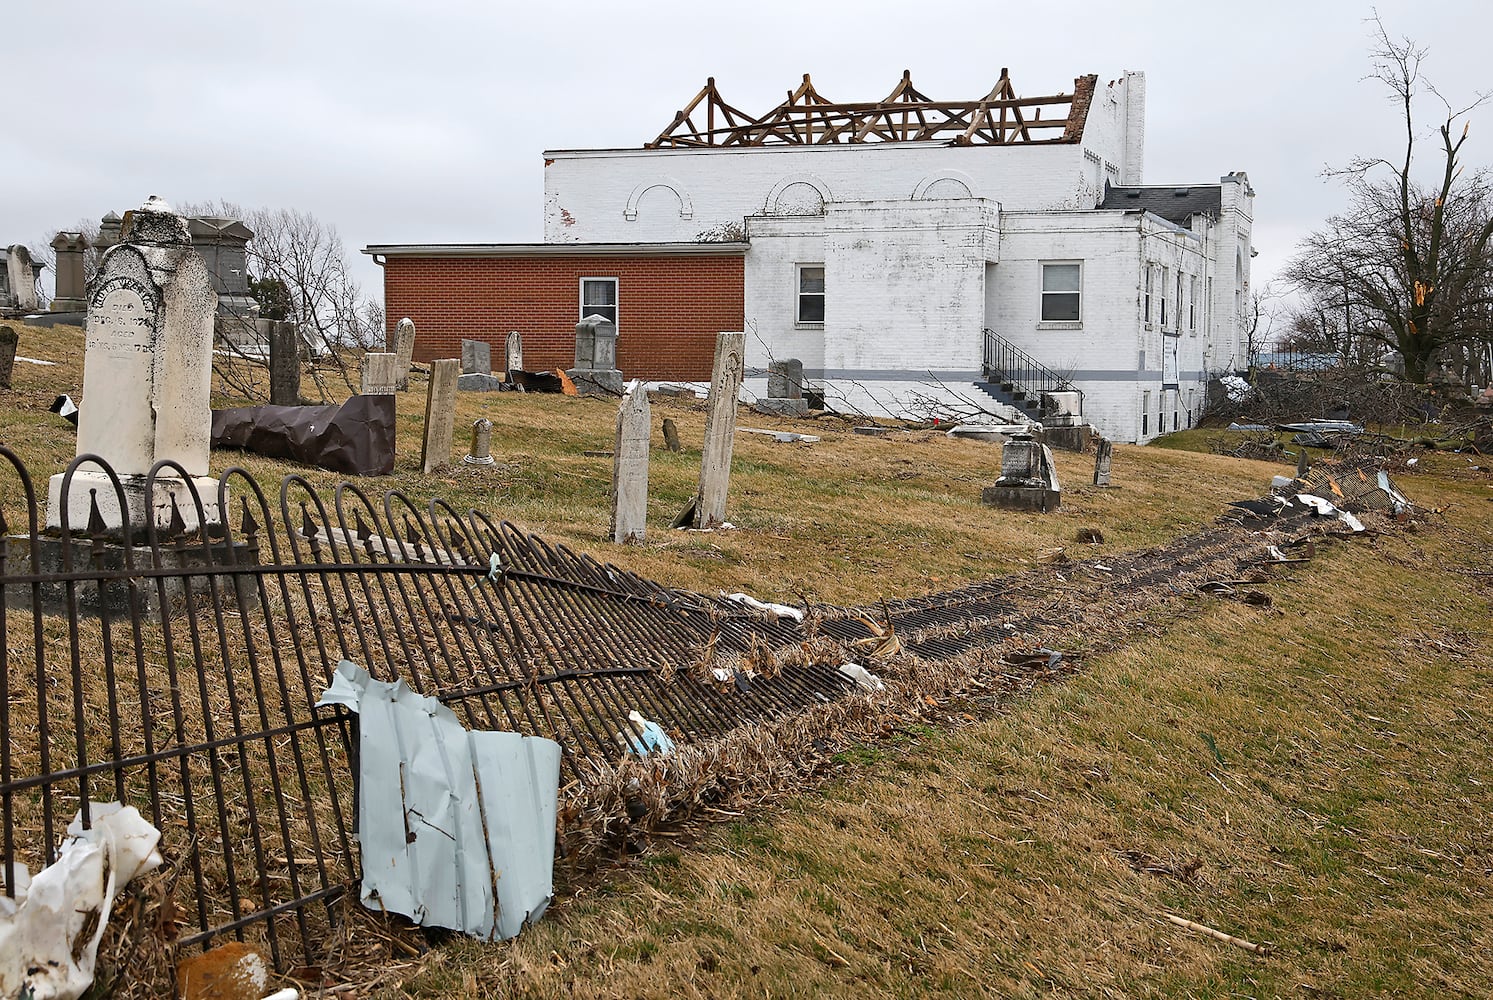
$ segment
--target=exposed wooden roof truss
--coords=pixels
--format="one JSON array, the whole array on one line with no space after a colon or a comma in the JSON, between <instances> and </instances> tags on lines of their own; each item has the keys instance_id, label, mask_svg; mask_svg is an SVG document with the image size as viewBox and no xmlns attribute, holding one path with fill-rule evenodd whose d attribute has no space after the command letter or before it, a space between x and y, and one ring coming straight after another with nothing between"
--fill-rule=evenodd
<instances>
[{"instance_id":1,"label":"exposed wooden roof truss","mask_svg":"<svg viewBox=\"0 0 1493 1000\"><path fill-rule=\"evenodd\" d=\"M1074 93L1035 97L1017 97L1004 67L996 84L982 99L966 102L937 102L914 88L908 70L884 100L867 103L837 103L817 92L807 73L798 89L788 92L786 101L762 117L753 117L724 101L712 77L648 148L718 146L794 145L942 140L951 145L986 145L1069 143L1079 141L1097 81L1095 74L1076 78Z\"/></svg>"}]
</instances>

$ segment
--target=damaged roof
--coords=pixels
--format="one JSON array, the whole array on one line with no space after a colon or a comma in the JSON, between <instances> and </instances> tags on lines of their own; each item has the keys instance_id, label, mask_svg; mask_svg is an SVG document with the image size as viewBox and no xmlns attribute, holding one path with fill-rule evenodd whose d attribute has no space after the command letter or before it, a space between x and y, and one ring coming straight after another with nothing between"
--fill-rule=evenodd
<instances>
[{"instance_id":1,"label":"damaged roof","mask_svg":"<svg viewBox=\"0 0 1493 1000\"><path fill-rule=\"evenodd\" d=\"M646 148L720 146L796 145L940 140L952 145L987 145L1075 143L1080 141L1098 78L1093 74L1075 78L1073 93L1018 98L1005 69L990 92L978 99L960 102L935 101L914 88L908 70L884 100L841 104L817 92L808 74L782 104L757 118L726 103L712 78Z\"/></svg>"},{"instance_id":2,"label":"damaged roof","mask_svg":"<svg viewBox=\"0 0 1493 1000\"><path fill-rule=\"evenodd\" d=\"M1177 225L1186 226L1193 215L1204 214L1217 219L1221 212L1221 185L1163 186L1145 186L1115 187L1106 182L1104 197L1099 207L1103 209L1114 209L1149 212Z\"/></svg>"}]
</instances>

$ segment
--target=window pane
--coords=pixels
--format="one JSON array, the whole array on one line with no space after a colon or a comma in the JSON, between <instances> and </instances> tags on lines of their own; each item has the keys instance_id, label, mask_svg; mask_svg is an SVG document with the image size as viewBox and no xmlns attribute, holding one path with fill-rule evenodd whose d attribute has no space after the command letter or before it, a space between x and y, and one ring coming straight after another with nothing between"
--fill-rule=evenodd
<instances>
[{"instance_id":1,"label":"window pane","mask_svg":"<svg viewBox=\"0 0 1493 1000\"><path fill-rule=\"evenodd\" d=\"M1044 264L1042 273L1043 291L1048 292L1076 292L1080 290L1080 264Z\"/></svg>"},{"instance_id":2,"label":"window pane","mask_svg":"<svg viewBox=\"0 0 1493 1000\"><path fill-rule=\"evenodd\" d=\"M1049 292L1042 296L1041 320L1046 321L1076 321L1080 319L1080 295L1076 292L1065 292L1055 293Z\"/></svg>"},{"instance_id":3,"label":"window pane","mask_svg":"<svg viewBox=\"0 0 1493 1000\"><path fill-rule=\"evenodd\" d=\"M584 282L582 300L584 306L616 306L617 284L614 280L589 280Z\"/></svg>"},{"instance_id":4,"label":"window pane","mask_svg":"<svg viewBox=\"0 0 1493 1000\"><path fill-rule=\"evenodd\" d=\"M825 275L823 267L803 267L799 269L800 293L813 293L822 294L825 290Z\"/></svg>"},{"instance_id":5,"label":"window pane","mask_svg":"<svg viewBox=\"0 0 1493 1000\"><path fill-rule=\"evenodd\" d=\"M824 323L825 311L825 299L823 294L805 294L800 296L798 321L804 323Z\"/></svg>"}]
</instances>

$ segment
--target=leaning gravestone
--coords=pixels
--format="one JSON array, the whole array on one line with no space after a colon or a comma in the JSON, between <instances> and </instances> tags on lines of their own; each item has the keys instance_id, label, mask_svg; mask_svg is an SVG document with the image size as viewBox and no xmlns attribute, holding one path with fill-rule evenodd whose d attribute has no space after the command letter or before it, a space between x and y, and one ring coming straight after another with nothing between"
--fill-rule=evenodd
<instances>
[{"instance_id":1,"label":"leaning gravestone","mask_svg":"<svg viewBox=\"0 0 1493 1000\"><path fill-rule=\"evenodd\" d=\"M522 346L522 337L519 331L510 331L507 335L505 342L505 373L524 370ZM512 376L508 373L507 380L511 381Z\"/></svg>"},{"instance_id":2,"label":"leaning gravestone","mask_svg":"<svg viewBox=\"0 0 1493 1000\"><path fill-rule=\"evenodd\" d=\"M718 334L705 426L701 473L694 511L694 527L711 528L724 524L739 393L744 372L745 332L722 332Z\"/></svg>"},{"instance_id":3,"label":"leaning gravestone","mask_svg":"<svg viewBox=\"0 0 1493 1000\"><path fill-rule=\"evenodd\" d=\"M364 355L361 362L361 394L367 395L394 394L397 390L399 371L397 354L391 353L370 352Z\"/></svg>"},{"instance_id":4,"label":"leaning gravestone","mask_svg":"<svg viewBox=\"0 0 1493 1000\"><path fill-rule=\"evenodd\" d=\"M432 362L427 401L421 463L422 471L427 474L450 461L454 425L457 384L461 363L459 359L443 359Z\"/></svg>"},{"instance_id":5,"label":"leaning gravestone","mask_svg":"<svg viewBox=\"0 0 1493 1000\"><path fill-rule=\"evenodd\" d=\"M1112 442L1105 438L1098 438L1096 445L1096 451L1093 478L1093 485L1103 487L1111 486Z\"/></svg>"},{"instance_id":6,"label":"leaning gravestone","mask_svg":"<svg viewBox=\"0 0 1493 1000\"><path fill-rule=\"evenodd\" d=\"M18 335L14 328L8 325L0 325L0 388L8 389L12 387L13 368L18 342Z\"/></svg>"},{"instance_id":7,"label":"leaning gravestone","mask_svg":"<svg viewBox=\"0 0 1493 1000\"><path fill-rule=\"evenodd\" d=\"M396 326L391 350L397 357L397 370L396 387L399 392L408 390L409 376L412 362L416 331L413 321L407 317L400 320Z\"/></svg>"},{"instance_id":8,"label":"leaning gravestone","mask_svg":"<svg viewBox=\"0 0 1493 1000\"><path fill-rule=\"evenodd\" d=\"M640 543L645 538L648 494L648 472L651 436L651 415L647 392L638 380L633 380L623 395L617 416L612 489L611 536L615 543Z\"/></svg>"},{"instance_id":9,"label":"leaning gravestone","mask_svg":"<svg viewBox=\"0 0 1493 1000\"><path fill-rule=\"evenodd\" d=\"M575 367L566 373L574 383L580 395L602 394L619 395L623 389L622 373L616 368L616 350L617 334L615 324L599 315L586 316L576 326Z\"/></svg>"},{"instance_id":10,"label":"leaning gravestone","mask_svg":"<svg viewBox=\"0 0 1493 1000\"><path fill-rule=\"evenodd\" d=\"M110 464L123 483L130 525L142 527L150 515L162 528L170 523L172 497L189 529L197 527L197 512L184 479L170 475L158 476L152 495L146 496L146 474L159 459L170 459L180 464L196 485L208 523L219 522L217 482L209 477L210 403L213 351L213 319L218 301L205 263L193 248L185 221L154 195L134 215L128 241L106 251L88 297L82 403L78 420L77 455L97 454ZM89 524L90 495L94 495L106 527L117 528L126 522L111 481L104 473L83 466L71 478L65 512L71 531ZM49 483L48 527L60 527L64 513L61 493L64 475L58 474Z\"/></svg>"}]
</instances>

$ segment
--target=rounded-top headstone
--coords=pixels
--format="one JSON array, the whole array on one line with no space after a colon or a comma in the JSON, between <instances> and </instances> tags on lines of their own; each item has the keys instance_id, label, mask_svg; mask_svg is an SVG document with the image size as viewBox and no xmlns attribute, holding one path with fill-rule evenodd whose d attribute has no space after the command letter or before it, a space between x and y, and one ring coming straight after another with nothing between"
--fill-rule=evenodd
<instances>
[{"instance_id":1,"label":"rounded-top headstone","mask_svg":"<svg viewBox=\"0 0 1493 1000\"><path fill-rule=\"evenodd\" d=\"M123 238L125 242L138 245L173 246L191 246L191 237L186 221L175 213L167 202L152 194L142 206L127 214Z\"/></svg>"}]
</instances>

